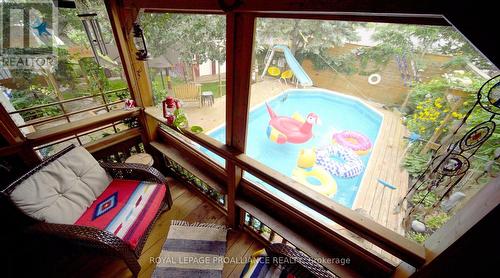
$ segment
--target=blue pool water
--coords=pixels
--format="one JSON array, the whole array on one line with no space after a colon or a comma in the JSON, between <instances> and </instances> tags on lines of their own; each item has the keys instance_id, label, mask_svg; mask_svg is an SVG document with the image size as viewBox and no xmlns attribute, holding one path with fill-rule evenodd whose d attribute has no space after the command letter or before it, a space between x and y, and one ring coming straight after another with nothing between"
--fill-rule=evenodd
<instances>
[{"instance_id":1,"label":"blue pool water","mask_svg":"<svg viewBox=\"0 0 500 278\"><path fill-rule=\"evenodd\" d=\"M313 137L304 144L276 144L267 137L266 132L270 118L264 103L250 111L248 128L247 147L247 155L283 174L291 176L293 170L296 166L298 155L301 149L310 148L319 148L331 143L332 134L339 131L348 130L359 132L367 136L375 146L380 127L383 119L381 114L355 98L348 97L331 91L319 89L294 89L285 91L268 102L278 116L291 116L295 113L299 113L304 118L311 112L317 113L322 123L313 127ZM357 193L364 173L353 178L347 178L333 177L337 183L337 192L334 196L333 200L351 209ZM225 125L210 132L210 136L222 142L225 140ZM207 150L202 150L218 162L223 163L222 159ZM371 152L361 157L365 168L370 158ZM246 178L258 183L265 184L253 175L245 175ZM309 180L313 184L318 181Z\"/></svg>"}]
</instances>

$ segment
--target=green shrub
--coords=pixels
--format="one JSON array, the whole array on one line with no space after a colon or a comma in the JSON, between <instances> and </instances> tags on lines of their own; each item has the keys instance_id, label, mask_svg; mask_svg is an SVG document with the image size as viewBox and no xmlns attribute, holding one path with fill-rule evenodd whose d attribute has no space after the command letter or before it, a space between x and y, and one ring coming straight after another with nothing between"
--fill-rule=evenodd
<instances>
[{"instance_id":1,"label":"green shrub","mask_svg":"<svg viewBox=\"0 0 500 278\"><path fill-rule=\"evenodd\" d=\"M416 205L417 204L421 202L423 203L421 203L425 208L429 208L433 206L438 200L438 196L433 192L429 192L426 190L422 190L424 191L419 191L414 194L411 199L411 202Z\"/></svg>"},{"instance_id":2,"label":"green shrub","mask_svg":"<svg viewBox=\"0 0 500 278\"><path fill-rule=\"evenodd\" d=\"M441 213L427 217L426 222L425 220L426 227L432 230L435 230L439 229L442 225L448 221L450 217L447 213L441 212Z\"/></svg>"},{"instance_id":3,"label":"green shrub","mask_svg":"<svg viewBox=\"0 0 500 278\"><path fill-rule=\"evenodd\" d=\"M413 152L409 152L404 159L402 165L408 172L411 176L417 176L421 174L427 167L427 165L430 159L430 154L420 155L419 153L419 149L415 149Z\"/></svg>"},{"instance_id":4,"label":"green shrub","mask_svg":"<svg viewBox=\"0 0 500 278\"><path fill-rule=\"evenodd\" d=\"M82 71L86 74L89 85L89 89L92 94L98 93L104 90L109 87L109 82L106 76L103 68L98 65L93 57L87 57L81 59L79 63Z\"/></svg>"},{"instance_id":5,"label":"green shrub","mask_svg":"<svg viewBox=\"0 0 500 278\"><path fill-rule=\"evenodd\" d=\"M51 103L58 101L50 95L53 93L47 88L32 85L30 88L23 90L17 90L13 91L13 96L11 102L15 109L19 110L32 107L39 105ZM49 106L46 107L30 111L20 113L24 120L27 121L42 117L53 116L60 114L62 112L58 106Z\"/></svg>"},{"instance_id":6,"label":"green shrub","mask_svg":"<svg viewBox=\"0 0 500 278\"><path fill-rule=\"evenodd\" d=\"M411 231L407 233L407 238L408 238L420 244L423 244L429 236L428 234L415 232L413 231Z\"/></svg>"}]
</instances>

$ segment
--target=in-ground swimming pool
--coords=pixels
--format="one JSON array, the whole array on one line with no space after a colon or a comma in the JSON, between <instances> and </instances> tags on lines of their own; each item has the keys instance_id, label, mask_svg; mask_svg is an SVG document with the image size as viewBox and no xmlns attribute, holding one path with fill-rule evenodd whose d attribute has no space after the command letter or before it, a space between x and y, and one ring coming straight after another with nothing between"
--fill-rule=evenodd
<instances>
[{"instance_id":1,"label":"in-ground swimming pool","mask_svg":"<svg viewBox=\"0 0 500 278\"><path fill-rule=\"evenodd\" d=\"M323 89L291 89L284 92L267 102L278 116L292 116L295 112L305 117L311 112L318 114L322 124L313 126L313 137L307 142L300 144L287 143L283 144L278 144L270 140L266 132L270 119L269 114L264 103L251 110L249 117L246 154L267 166L288 176L292 176L292 172L297 166L298 153L303 149L318 148L332 144L332 135L336 132L347 130L358 132L369 138L374 147L383 118L381 114L358 99ZM351 208L353 204L364 174L364 169L361 174L351 178L343 178L336 176L332 176L337 184L337 192L331 199L347 207ZM212 131L208 135L222 142L225 140L225 125ZM272 191L276 190L254 176L246 174L246 178L255 182L262 184ZM371 156L371 151L367 154L360 157L365 169ZM207 150L202 150L219 163L224 163L221 158Z\"/></svg>"}]
</instances>

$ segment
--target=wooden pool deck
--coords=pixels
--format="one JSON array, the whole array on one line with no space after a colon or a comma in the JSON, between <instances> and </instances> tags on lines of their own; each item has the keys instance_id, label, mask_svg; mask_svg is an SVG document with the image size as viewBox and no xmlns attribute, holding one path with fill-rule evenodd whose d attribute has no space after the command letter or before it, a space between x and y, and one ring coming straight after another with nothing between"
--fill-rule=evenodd
<instances>
[{"instance_id":1,"label":"wooden pool deck","mask_svg":"<svg viewBox=\"0 0 500 278\"><path fill-rule=\"evenodd\" d=\"M361 212L383 226L404 236L405 232L402 223L405 213L404 204L398 214L393 211L397 204L403 197L407 191L409 182L408 173L404 168L400 167L402 158L405 151L405 142L403 137L407 135L407 129L402 123L400 115L397 113L383 109L377 109L384 115L384 119L380 129L379 136L364 174L361 185L352 208ZM368 249L380 255L389 262L397 266L400 260L370 243L364 241L358 242ZM391 189L381 184L379 179L395 187L395 189Z\"/></svg>"},{"instance_id":2,"label":"wooden pool deck","mask_svg":"<svg viewBox=\"0 0 500 278\"><path fill-rule=\"evenodd\" d=\"M408 172L400 166L405 146L403 137L407 135L406 127L402 123L399 115L391 111L380 109L379 110L384 116L376 144L372 151L371 157L363 178L352 209L363 210L367 215L380 224L400 234L404 234L402 224L403 211L394 215L394 209L397 203L404 195L408 188ZM383 185L379 180L385 181L397 189L391 189Z\"/></svg>"}]
</instances>

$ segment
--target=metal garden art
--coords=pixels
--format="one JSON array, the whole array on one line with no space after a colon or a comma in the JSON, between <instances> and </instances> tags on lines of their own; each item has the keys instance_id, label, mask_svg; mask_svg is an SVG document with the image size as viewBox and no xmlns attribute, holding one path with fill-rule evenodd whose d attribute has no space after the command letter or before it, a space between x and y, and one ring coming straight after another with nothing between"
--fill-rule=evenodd
<instances>
[{"instance_id":1,"label":"metal garden art","mask_svg":"<svg viewBox=\"0 0 500 278\"><path fill-rule=\"evenodd\" d=\"M408 223L412 215L418 211L422 212L422 207L427 207L427 210L424 209L424 215L428 214L440 204L445 207L448 206L443 200L451 201L453 193L464 177L471 166L471 159L487 140L491 137L495 130L499 118L495 119L500 113L500 74L484 83L477 93L476 101L472 107L452 133L442 139L442 143L433 155L424 172L419 175L406 194L399 202L395 209L395 213L399 212L404 202L410 200L412 196L420 190L424 190L421 197L410 203L405 216L404 222ZM484 121L469 128L472 121L471 119L477 110L484 110L489 117ZM495 152L495 156L493 160L485 163L486 168L500 158L499 149ZM433 196L429 199L431 192ZM433 203L429 207L429 202Z\"/></svg>"}]
</instances>

